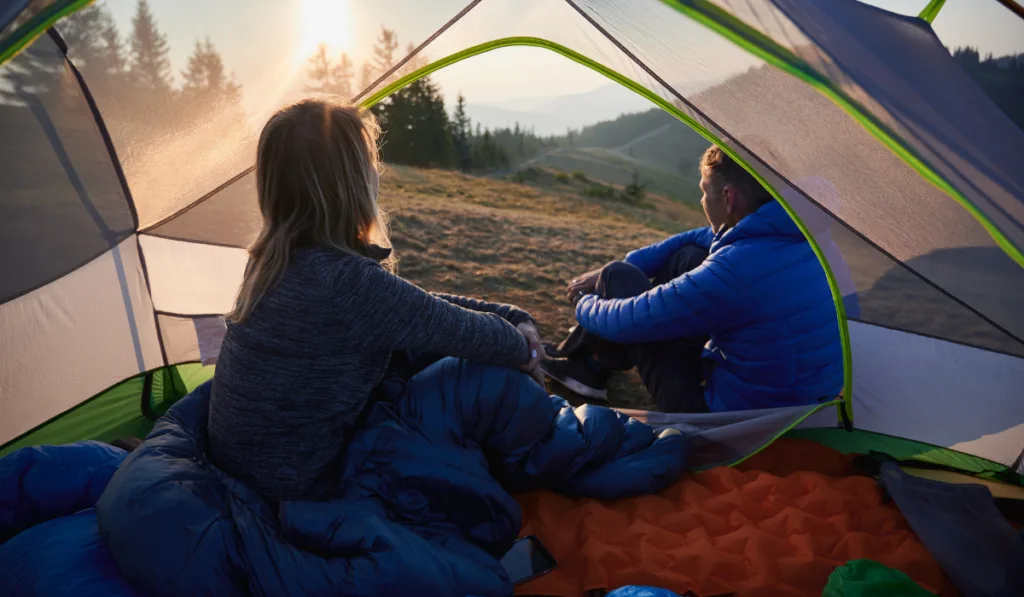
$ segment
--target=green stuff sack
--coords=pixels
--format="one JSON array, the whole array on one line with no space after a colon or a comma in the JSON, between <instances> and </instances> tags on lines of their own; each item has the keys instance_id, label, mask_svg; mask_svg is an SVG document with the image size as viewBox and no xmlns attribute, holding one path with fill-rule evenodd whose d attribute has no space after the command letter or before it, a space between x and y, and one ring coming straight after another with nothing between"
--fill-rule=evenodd
<instances>
[{"instance_id":1,"label":"green stuff sack","mask_svg":"<svg viewBox=\"0 0 1024 597\"><path fill-rule=\"evenodd\" d=\"M830 576L821 597L934 597L934 594L924 589L903 572L890 568L872 560L862 559L851 561L835 570Z\"/></svg>"}]
</instances>

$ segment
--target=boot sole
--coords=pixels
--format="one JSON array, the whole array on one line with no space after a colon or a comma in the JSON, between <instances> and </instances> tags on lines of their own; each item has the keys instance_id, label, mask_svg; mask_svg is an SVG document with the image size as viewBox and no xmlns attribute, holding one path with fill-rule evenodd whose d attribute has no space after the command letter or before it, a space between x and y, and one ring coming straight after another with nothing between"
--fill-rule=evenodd
<instances>
[{"instance_id":1,"label":"boot sole","mask_svg":"<svg viewBox=\"0 0 1024 597\"><path fill-rule=\"evenodd\" d=\"M590 387L572 378L554 375L542 366L541 369L545 375L561 384L571 391L579 395L589 398L602 401L607 402L607 390L602 390Z\"/></svg>"}]
</instances>

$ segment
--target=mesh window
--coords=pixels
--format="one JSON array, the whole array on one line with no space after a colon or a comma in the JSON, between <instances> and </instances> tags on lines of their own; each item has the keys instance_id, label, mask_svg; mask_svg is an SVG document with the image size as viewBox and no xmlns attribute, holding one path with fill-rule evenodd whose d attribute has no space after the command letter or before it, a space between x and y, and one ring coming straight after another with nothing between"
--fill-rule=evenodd
<instances>
[{"instance_id":1,"label":"mesh window","mask_svg":"<svg viewBox=\"0 0 1024 597\"><path fill-rule=\"evenodd\" d=\"M66 69L63 55L50 38L44 36L0 69L0 194L0 254L7 256L0 264L0 304L65 275L109 250L134 231L133 217L92 114L74 78Z\"/></svg>"},{"instance_id":2,"label":"mesh window","mask_svg":"<svg viewBox=\"0 0 1024 597\"><path fill-rule=\"evenodd\" d=\"M174 215L252 165L260 128L274 109L320 91L349 96L376 78L382 65L395 63L406 55L410 43L419 44L467 4L461 0L442 2L412 19L403 15L403 2L308 2L304 0L223 0L213 3L197 0L148 0L144 13L136 0L98 0L91 9L90 27L82 14L73 15L59 25L68 38L69 56L80 67L107 122L135 200L141 227L150 227ZM345 51L349 60L348 76L342 77L328 67L326 88L307 77L320 41L325 43L325 57L337 62ZM382 34L382 24L392 28L396 34L387 40L388 56L373 55L371 48Z\"/></svg>"}]
</instances>

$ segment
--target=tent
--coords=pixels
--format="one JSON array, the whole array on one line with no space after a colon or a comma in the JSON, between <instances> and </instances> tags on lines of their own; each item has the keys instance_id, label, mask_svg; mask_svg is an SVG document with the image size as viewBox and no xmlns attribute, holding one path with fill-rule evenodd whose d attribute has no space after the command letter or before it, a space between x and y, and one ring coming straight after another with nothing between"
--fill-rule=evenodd
<instances>
[{"instance_id":1,"label":"tent","mask_svg":"<svg viewBox=\"0 0 1024 597\"><path fill-rule=\"evenodd\" d=\"M694 417L633 413L657 425L685 427L708 441L700 466L736 463L787 432L856 453L874 450L1019 481L1024 465L1024 165L1024 134L955 62L931 25L954 13L946 27L982 32L994 19L1007 31L1024 32L1023 10L1011 0L978 3L934 0L907 16L853 0L818 2L807 0L481 0L431 3L430 11L396 0L379 3L377 10L417 13L406 36L423 41L385 72L366 77L350 98L369 106L417 79L482 55L526 47L549 51L589 68L648 100L725 149L774 192L806 234L830 279L844 349L845 389L835 401L789 410ZM0 13L0 248L0 455L26 445L143 435L172 403L212 375L224 326L220 316L230 308L258 222L252 176L255 136L268 112L302 92L289 78L304 67L292 57L310 49L280 8L313 10L306 22L331 30L342 27L336 2L220 2L216 5L152 0L144 6L187 40L207 35L248 56L244 105L197 95L186 118L176 113L162 82L170 67L159 50L167 39L137 34L136 71L152 78L146 88L125 77L123 65L102 62L110 25L81 0L5 2ZM348 32L378 31L378 14L364 4L347 11ZM97 4L127 22L136 0L109 0ZM691 92L686 83L714 75L716 83ZM227 80L222 64L207 67L206 76Z\"/></svg>"}]
</instances>

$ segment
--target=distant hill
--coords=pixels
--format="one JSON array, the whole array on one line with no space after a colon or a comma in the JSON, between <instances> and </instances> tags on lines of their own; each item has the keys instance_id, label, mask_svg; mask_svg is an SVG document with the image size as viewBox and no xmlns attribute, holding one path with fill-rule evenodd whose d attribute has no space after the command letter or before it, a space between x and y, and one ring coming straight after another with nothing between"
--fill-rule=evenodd
<instances>
[{"instance_id":1,"label":"distant hill","mask_svg":"<svg viewBox=\"0 0 1024 597\"><path fill-rule=\"evenodd\" d=\"M472 97L467 97L467 112L471 119L485 128L497 128L514 127L517 121L522 129L533 130L538 136L564 135L568 129L578 130L598 122L614 120L621 115L648 111L653 107L649 100L615 83L610 83L596 89L582 93L549 97L527 97L492 103L474 103ZM695 83L679 91L688 94L710 87L710 83ZM455 97L448 97L448 103L454 102Z\"/></svg>"},{"instance_id":2,"label":"distant hill","mask_svg":"<svg viewBox=\"0 0 1024 597\"><path fill-rule=\"evenodd\" d=\"M695 203L699 200L697 162L708 144L701 136L673 116L658 107L643 112L623 115L613 119L587 126L571 137L561 139L560 147L526 161L520 167L537 164L545 165L568 172L582 172L590 179L620 185L630 184L635 173L648 189L680 201Z\"/></svg>"},{"instance_id":3,"label":"distant hill","mask_svg":"<svg viewBox=\"0 0 1024 597\"><path fill-rule=\"evenodd\" d=\"M545 165L569 173L581 172L589 179L619 185L627 185L633 180L634 171L642 183L647 185L647 190L664 195L675 200L693 204L699 202L700 194L698 189L699 177L696 173L685 175L678 172L664 171L655 166L619 153L596 147L588 148L559 148L537 157L528 165Z\"/></svg>"}]
</instances>

